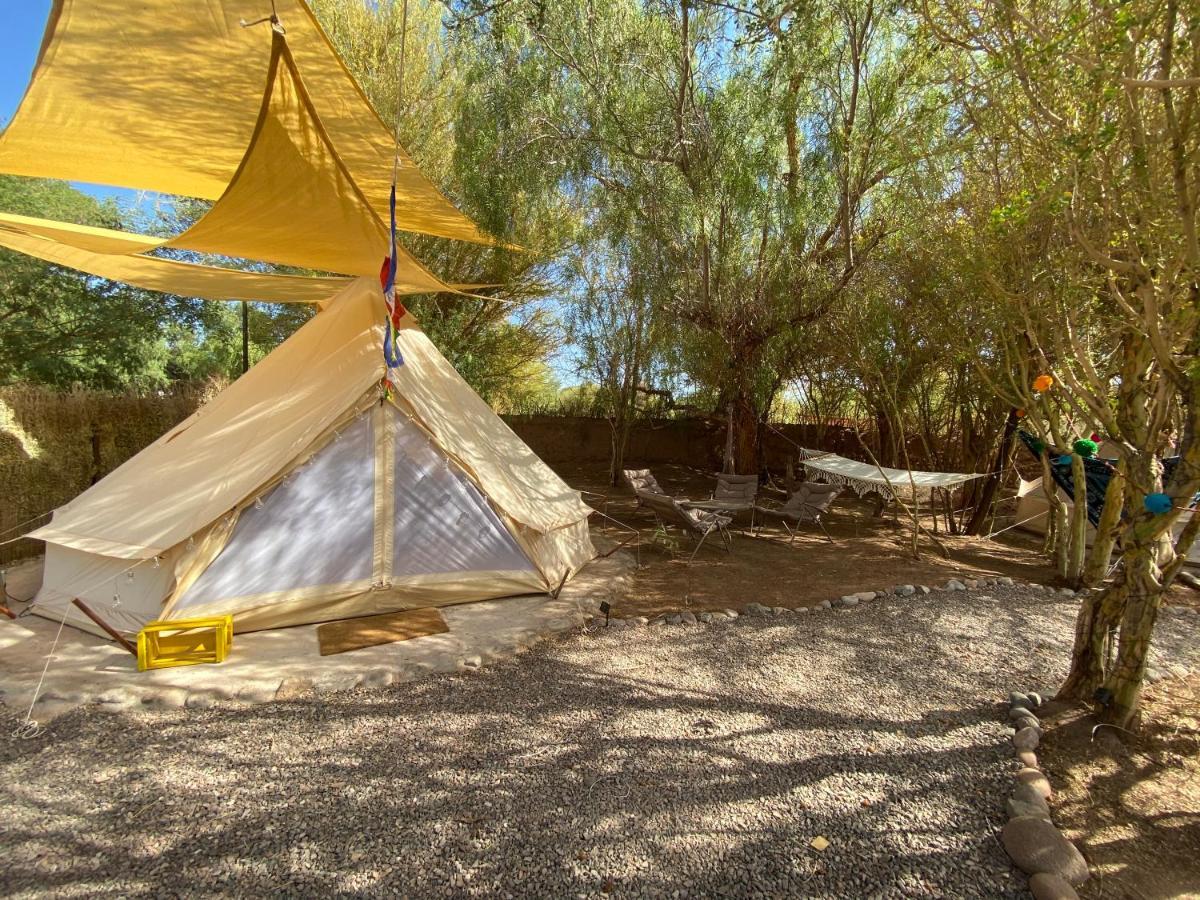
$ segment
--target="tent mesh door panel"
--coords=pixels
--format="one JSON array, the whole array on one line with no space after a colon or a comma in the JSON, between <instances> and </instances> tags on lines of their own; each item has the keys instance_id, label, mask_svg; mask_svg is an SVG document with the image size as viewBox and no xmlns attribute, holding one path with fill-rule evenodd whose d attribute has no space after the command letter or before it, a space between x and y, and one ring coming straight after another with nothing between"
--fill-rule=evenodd
<instances>
[{"instance_id":1,"label":"tent mesh door panel","mask_svg":"<svg viewBox=\"0 0 1200 900\"><path fill-rule=\"evenodd\" d=\"M460 572L513 571L535 571L533 565L475 485L437 449L423 431L400 412L388 406L394 425L394 516L392 581L401 581L407 576Z\"/></svg>"},{"instance_id":2,"label":"tent mesh door panel","mask_svg":"<svg viewBox=\"0 0 1200 900\"><path fill-rule=\"evenodd\" d=\"M226 547L175 606L175 614L216 600L325 585L335 585L371 578L374 517L374 447L369 411L356 418L339 435L261 499L261 504L250 504L242 512Z\"/></svg>"}]
</instances>

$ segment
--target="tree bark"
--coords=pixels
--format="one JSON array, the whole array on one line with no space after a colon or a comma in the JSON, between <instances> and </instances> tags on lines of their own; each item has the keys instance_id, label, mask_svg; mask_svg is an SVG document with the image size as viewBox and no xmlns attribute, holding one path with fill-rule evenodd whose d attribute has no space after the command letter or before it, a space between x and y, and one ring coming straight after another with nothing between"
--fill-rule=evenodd
<instances>
[{"instance_id":1,"label":"tree bark","mask_svg":"<svg viewBox=\"0 0 1200 900\"><path fill-rule=\"evenodd\" d=\"M1011 409L1006 420L1000 443L992 468L977 497L974 511L965 532L969 535L980 535L986 533L994 505L1003 482L1003 475L1010 459L1015 441L1018 420L1015 409Z\"/></svg>"},{"instance_id":2,"label":"tree bark","mask_svg":"<svg viewBox=\"0 0 1200 900\"><path fill-rule=\"evenodd\" d=\"M1121 622L1117 658L1104 684L1111 695L1101 715L1103 721L1128 729L1137 715L1151 638L1161 602L1162 591L1155 556L1155 541L1148 543L1141 539L1135 539L1123 555L1126 582L1129 589Z\"/></svg>"},{"instance_id":3,"label":"tree bark","mask_svg":"<svg viewBox=\"0 0 1200 900\"><path fill-rule=\"evenodd\" d=\"M1084 570L1082 582L1085 587L1097 587L1103 582L1107 574L1121 519L1125 493L1125 464L1123 458L1116 464L1116 470L1110 480L1106 491L1104 505L1093 543L1092 550Z\"/></svg>"},{"instance_id":4,"label":"tree bark","mask_svg":"<svg viewBox=\"0 0 1200 900\"><path fill-rule=\"evenodd\" d=\"M1076 453L1072 455L1072 475L1074 494L1070 523L1070 538L1066 577L1069 584L1076 588L1081 586L1084 566L1086 558L1086 546L1087 530L1089 522L1088 515L1086 470L1083 457Z\"/></svg>"}]
</instances>

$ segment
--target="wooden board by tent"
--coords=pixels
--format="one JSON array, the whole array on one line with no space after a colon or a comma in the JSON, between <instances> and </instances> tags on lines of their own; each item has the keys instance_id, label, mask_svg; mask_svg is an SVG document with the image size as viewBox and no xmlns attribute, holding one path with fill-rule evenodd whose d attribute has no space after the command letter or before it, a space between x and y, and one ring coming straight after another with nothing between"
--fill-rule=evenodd
<instances>
[{"instance_id":1,"label":"wooden board by tent","mask_svg":"<svg viewBox=\"0 0 1200 900\"><path fill-rule=\"evenodd\" d=\"M435 608L425 608L337 621L321 625L316 629L320 647L320 655L326 656L363 648L448 632L448 627L440 611Z\"/></svg>"}]
</instances>

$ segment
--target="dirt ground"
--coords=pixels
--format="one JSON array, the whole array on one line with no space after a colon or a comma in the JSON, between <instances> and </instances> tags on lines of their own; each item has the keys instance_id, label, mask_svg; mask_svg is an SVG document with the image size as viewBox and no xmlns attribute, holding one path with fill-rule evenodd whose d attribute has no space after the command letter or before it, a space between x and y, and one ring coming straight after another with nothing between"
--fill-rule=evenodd
<instances>
[{"instance_id":1,"label":"dirt ground","mask_svg":"<svg viewBox=\"0 0 1200 900\"><path fill-rule=\"evenodd\" d=\"M743 513L734 523L731 553L713 536L700 550L691 565L686 564L693 544L678 532L659 534L653 514L637 507L631 490L606 485L606 473L601 467L557 467L565 479L575 487L605 495L584 497L596 508L639 530L640 568L634 597L613 615L650 615L686 608L698 610L737 606L752 602L785 607L809 606L857 591L888 588L901 583L937 585L953 577L1008 575L1026 581L1054 584L1055 572L1038 556L1042 539L1014 529L994 539L937 534L951 556L946 560L929 542L923 540L921 560L911 558L911 533L905 521L886 511L882 518L875 517L875 503L847 492L838 497L824 522L834 540L831 544L816 526L803 526L792 544L778 524L769 523L755 536L749 535L749 516ZM663 488L674 496L700 500L709 496L716 478L711 474L679 466L657 466L653 471ZM608 534L622 538L615 526ZM932 528L932 518L923 523Z\"/></svg>"},{"instance_id":2,"label":"dirt ground","mask_svg":"<svg viewBox=\"0 0 1200 900\"><path fill-rule=\"evenodd\" d=\"M1142 728L1134 735L1118 735L1103 727L1093 735L1096 720L1077 709L1059 710L1043 720L1047 727L1038 757L1057 794L1053 803L1055 821L1077 845L1091 864L1095 876L1080 889L1081 896L1141 900L1145 898L1200 897L1200 674L1184 678L1169 678L1146 690Z\"/></svg>"}]
</instances>

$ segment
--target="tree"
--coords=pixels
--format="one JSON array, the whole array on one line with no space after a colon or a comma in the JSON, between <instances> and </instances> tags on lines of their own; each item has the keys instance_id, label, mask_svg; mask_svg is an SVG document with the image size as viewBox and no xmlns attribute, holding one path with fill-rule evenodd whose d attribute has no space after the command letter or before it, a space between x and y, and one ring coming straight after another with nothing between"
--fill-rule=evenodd
<instances>
[{"instance_id":1,"label":"tree","mask_svg":"<svg viewBox=\"0 0 1200 900\"><path fill-rule=\"evenodd\" d=\"M166 381L165 356L158 335L159 324L172 313L172 300L67 270L12 251L0 250L0 385L23 381L65 386L75 384L106 388L158 386ZM99 202L61 181L0 176L0 209L17 214L47 217L79 224L107 227L120 226L120 214L113 204Z\"/></svg>"},{"instance_id":2,"label":"tree","mask_svg":"<svg viewBox=\"0 0 1200 900\"><path fill-rule=\"evenodd\" d=\"M928 19L947 47L958 48L964 110L989 143L995 170L981 174L999 194L990 246L993 299L1019 316L1022 347L1012 353L1012 377L1005 390L1057 446L1070 448L1071 428L1096 423L1121 455L1125 518L1119 525L1122 568L1107 589L1084 597L1078 618L1071 672L1060 695L1099 703L1104 720L1127 728L1136 716L1148 649L1163 593L1178 573L1200 526L1195 518L1171 544L1171 528L1200 485L1196 355L1200 314L1200 247L1195 223L1200 190L1200 97L1200 11L1172 0L1119 4L1074 0L996 5L948 0L925 8ZM1181 419L1180 464L1164 483L1158 457L1164 450L1163 430ZM1052 374L1059 387L1036 398L1028 385L1030 372ZM1040 264L1022 271L1005 264L1015 246ZM1146 499L1163 492L1171 499L1166 512L1153 512Z\"/></svg>"}]
</instances>

